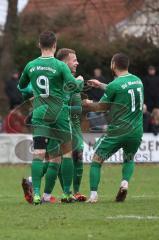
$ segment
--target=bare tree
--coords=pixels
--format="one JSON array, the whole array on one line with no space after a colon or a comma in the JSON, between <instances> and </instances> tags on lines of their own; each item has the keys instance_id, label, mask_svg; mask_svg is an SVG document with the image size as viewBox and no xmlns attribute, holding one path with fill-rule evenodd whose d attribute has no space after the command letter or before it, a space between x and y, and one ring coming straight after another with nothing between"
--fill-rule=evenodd
<instances>
[{"instance_id":1,"label":"bare tree","mask_svg":"<svg viewBox=\"0 0 159 240\"><path fill-rule=\"evenodd\" d=\"M6 23L4 28L2 44L2 50L0 58L0 86L1 84L0 93L1 99L3 99L5 97L4 92L3 85L4 87L4 81L9 77L15 66L14 65L14 52L15 44L17 33L17 23L18 19L17 14L17 6L18 0L8 0L8 10Z\"/></svg>"},{"instance_id":2,"label":"bare tree","mask_svg":"<svg viewBox=\"0 0 159 240\"><path fill-rule=\"evenodd\" d=\"M142 14L146 15L145 16L145 23L144 21L145 29L145 33L149 33L147 35L155 44L159 44L159 21L158 23L159 15L159 2L154 0L145 0L145 7L143 9Z\"/></svg>"},{"instance_id":3,"label":"bare tree","mask_svg":"<svg viewBox=\"0 0 159 240\"><path fill-rule=\"evenodd\" d=\"M143 36L148 39L150 40L157 45L159 45L159 20L158 22L159 16L159 1L151 0L144 0L142 6L138 9L135 10L137 11L128 18L127 19L123 25L123 27L121 23L121 29L119 25L117 27L119 31L120 32L124 35L133 35L138 37L139 36Z\"/></svg>"}]
</instances>

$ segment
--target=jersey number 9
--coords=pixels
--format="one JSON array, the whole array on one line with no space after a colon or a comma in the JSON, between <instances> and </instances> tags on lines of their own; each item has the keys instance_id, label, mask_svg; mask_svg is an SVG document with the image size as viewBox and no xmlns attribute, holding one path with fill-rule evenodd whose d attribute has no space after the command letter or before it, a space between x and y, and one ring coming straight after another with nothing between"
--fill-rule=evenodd
<instances>
[{"instance_id":1,"label":"jersey number 9","mask_svg":"<svg viewBox=\"0 0 159 240\"><path fill-rule=\"evenodd\" d=\"M43 93L40 94L41 97L45 98L49 97L49 79L45 76L40 76L38 77L36 82L38 87L42 90Z\"/></svg>"}]
</instances>

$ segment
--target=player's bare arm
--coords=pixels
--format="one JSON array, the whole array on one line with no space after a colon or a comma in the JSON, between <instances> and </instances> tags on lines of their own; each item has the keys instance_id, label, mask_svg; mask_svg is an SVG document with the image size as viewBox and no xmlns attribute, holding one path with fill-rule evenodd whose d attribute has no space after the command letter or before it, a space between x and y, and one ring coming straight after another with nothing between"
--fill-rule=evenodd
<instances>
[{"instance_id":1,"label":"player's bare arm","mask_svg":"<svg viewBox=\"0 0 159 240\"><path fill-rule=\"evenodd\" d=\"M82 105L84 113L85 112L106 112L109 108L109 104L106 103L94 102L91 100L86 99L82 101Z\"/></svg>"},{"instance_id":2,"label":"player's bare arm","mask_svg":"<svg viewBox=\"0 0 159 240\"><path fill-rule=\"evenodd\" d=\"M102 83L99 81L95 79L91 79L87 81L87 85L95 88L99 88L103 90L105 90L105 89L107 85L107 84Z\"/></svg>"}]
</instances>

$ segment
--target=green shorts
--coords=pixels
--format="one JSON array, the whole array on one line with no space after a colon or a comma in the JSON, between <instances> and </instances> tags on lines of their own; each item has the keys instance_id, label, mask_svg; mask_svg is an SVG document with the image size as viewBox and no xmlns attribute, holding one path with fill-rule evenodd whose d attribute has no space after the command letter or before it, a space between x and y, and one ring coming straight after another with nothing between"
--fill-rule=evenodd
<instances>
[{"instance_id":1,"label":"green shorts","mask_svg":"<svg viewBox=\"0 0 159 240\"><path fill-rule=\"evenodd\" d=\"M35 137L39 136L44 137L48 139L47 148L47 152L51 154L54 153L60 153L60 148L61 144L64 144L71 141L72 137L70 123L69 112L67 108L63 108L61 112L59 114L56 120L52 119L49 121L45 121L47 120L33 118L32 120L33 126L33 137Z\"/></svg>"},{"instance_id":2,"label":"green shorts","mask_svg":"<svg viewBox=\"0 0 159 240\"><path fill-rule=\"evenodd\" d=\"M121 148L123 149L123 160L125 161L129 161L134 159L134 155L135 155L141 143L142 138L141 134L139 137L126 136L120 137L110 137L106 135L104 135L104 136L100 138L94 146L95 154L99 156L103 161L108 159L109 158L114 154Z\"/></svg>"}]
</instances>

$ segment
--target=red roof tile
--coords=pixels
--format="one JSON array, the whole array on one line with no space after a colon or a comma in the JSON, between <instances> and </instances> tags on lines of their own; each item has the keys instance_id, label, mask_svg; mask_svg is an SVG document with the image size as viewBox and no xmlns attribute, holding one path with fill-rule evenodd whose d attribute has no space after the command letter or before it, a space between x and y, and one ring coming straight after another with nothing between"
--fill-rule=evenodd
<instances>
[{"instance_id":1,"label":"red roof tile","mask_svg":"<svg viewBox=\"0 0 159 240\"><path fill-rule=\"evenodd\" d=\"M61 8L68 7L74 11L85 11L85 14L86 12L88 18L90 18L94 17L103 18L103 20L110 21L110 17L112 23L116 23L126 18L130 15L135 11L140 8L144 1L145 0L94 0L90 1L82 0L49 0L45 1L41 0L30 0L26 7L23 13L27 13L35 11L39 11L51 16L55 15Z\"/></svg>"},{"instance_id":2,"label":"red roof tile","mask_svg":"<svg viewBox=\"0 0 159 240\"><path fill-rule=\"evenodd\" d=\"M103 29L103 32L107 32L108 28L112 26L127 18L142 7L144 0L49 0L45 1L41 0L29 0L27 5L23 12L25 14L36 12L40 12L45 14L48 16L53 17L57 15L63 8L63 12L66 8L75 15L78 13L82 13L85 18L84 22L82 26L87 32L92 31L99 32L97 31ZM69 25L69 30L71 27ZM64 29L61 31L65 31Z\"/></svg>"}]
</instances>

